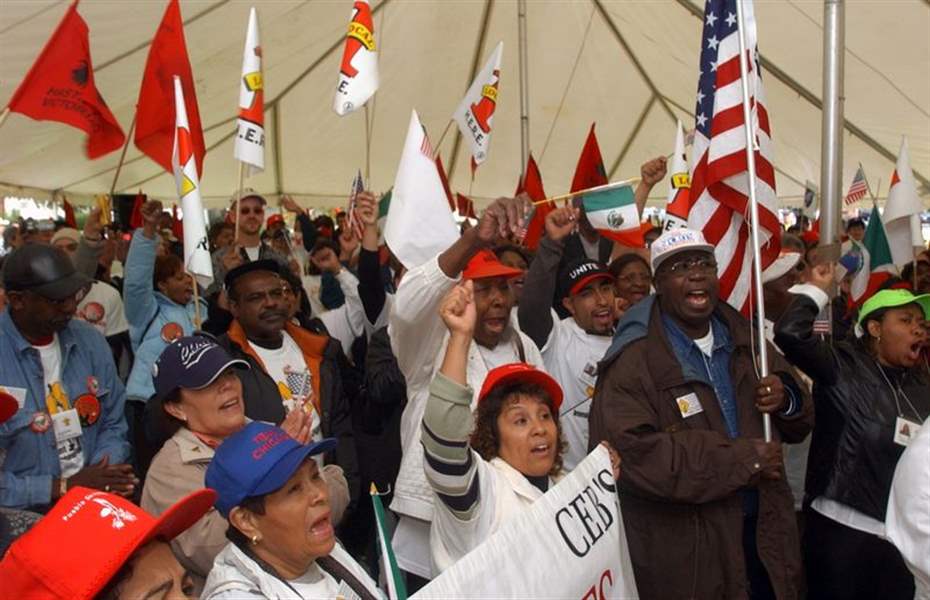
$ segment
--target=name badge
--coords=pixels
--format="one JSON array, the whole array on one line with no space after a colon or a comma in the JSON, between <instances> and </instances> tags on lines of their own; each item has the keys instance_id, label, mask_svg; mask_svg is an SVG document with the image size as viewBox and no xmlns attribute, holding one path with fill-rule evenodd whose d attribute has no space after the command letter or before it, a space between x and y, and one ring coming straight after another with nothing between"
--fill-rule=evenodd
<instances>
[{"instance_id":1,"label":"name badge","mask_svg":"<svg viewBox=\"0 0 930 600\"><path fill-rule=\"evenodd\" d=\"M340 583L336 593L336 600L361 600L360 596L344 581L340 581Z\"/></svg>"},{"instance_id":2,"label":"name badge","mask_svg":"<svg viewBox=\"0 0 930 600\"><path fill-rule=\"evenodd\" d=\"M903 418L899 416L896 418L894 435L893 440L896 444L907 447L912 439L918 432L921 426L920 424Z\"/></svg>"},{"instance_id":3,"label":"name badge","mask_svg":"<svg viewBox=\"0 0 930 600\"><path fill-rule=\"evenodd\" d=\"M680 412L683 419L703 412L703 408L696 394L694 393L689 393L675 399Z\"/></svg>"},{"instance_id":4,"label":"name badge","mask_svg":"<svg viewBox=\"0 0 930 600\"><path fill-rule=\"evenodd\" d=\"M51 415L56 441L58 444L82 435L82 431L79 414L76 409L70 409L68 410L59 412Z\"/></svg>"}]
</instances>

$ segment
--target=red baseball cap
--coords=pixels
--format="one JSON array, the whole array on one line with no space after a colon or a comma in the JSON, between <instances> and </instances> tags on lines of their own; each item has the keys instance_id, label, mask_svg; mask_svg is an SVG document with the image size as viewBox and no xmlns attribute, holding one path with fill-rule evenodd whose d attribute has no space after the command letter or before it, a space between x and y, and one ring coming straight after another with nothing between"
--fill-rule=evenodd
<instances>
[{"instance_id":1,"label":"red baseball cap","mask_svg":"<svg viewBox=\"0 0 930 600\"><path fill-rule=\"evenodd\" d=\"M12 544L0 565L0 577L5 596L10 598L91 599L105 586L137 549L156 538L169 541L199 520L213 505L217 493L208 489L199 490L181 499L156 519L128 500L117 495L82 487L75 487L67 492L42 519Z\"/></svg>"},{"instance_id":2,"label":"red baseball cap","mask_svg":"<svg viewBox=\"0 0 930 600\"><path fill-rule=\"evenodd\" d=\"M556 380L543 371L537 369L526 363L518 362L503 365L493 369L487 374L478 397L478 403L482 402L491 391L497 386L513 383L524 383L537 385L544 389L551 398L557 413L563 400L563 393L562 389Z\"/></svg>"},{"instance_id":3,"label":"red baseball cap","mask_svg":"<svg viewBox=\"0 0 930 600\"><path fill-rule=\"evenodd\" d=\"M490 250L486 249L482 249L475 254L468 263L463 272L464 279L478 279L496 277L502 277L511 278L523 275L523 271L515 268L509 267L500 262L496 255Z\"/></svg>"},{"instance_id":4,"label":"red baseball cap","mask_svg":"<svg viewBox=\"0 0 930 600\"><path fill-rule=\"evenodd\" d=\"M276 224L284 224L284 219L282 215L278 213L275 213L268 217L266 221L266 228L270 228L272 226Z\"/></svg>"}]
</instances>

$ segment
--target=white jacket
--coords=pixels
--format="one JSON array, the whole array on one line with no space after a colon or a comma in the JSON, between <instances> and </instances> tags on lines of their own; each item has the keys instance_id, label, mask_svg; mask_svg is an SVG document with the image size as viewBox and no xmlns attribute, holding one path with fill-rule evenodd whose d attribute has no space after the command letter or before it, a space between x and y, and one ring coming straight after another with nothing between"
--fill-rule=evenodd
<instances>
[{"instance_id":1,"label":"white jacket","mask_svg":"<svg viewBox=\"0 0 930 600\"><path fill-rule=\"evenodd\" d=\"M230 543L218 554L201 595L201 600L245 600L295 598L295 589L303 598L310 599L337 598L341 582L337 582L314 563L308 571L309 576L315 569L317 577L305 577L295 581L288 582L292 587L268 573L234 545ZM351 573L377 598L383 598L383 594L361 566L337 543L330 555Z\"/></svg>"},{"instance_id":2,"label":"white jacket","mask_svg":"<svg viewBox=\"0 0 930 600\"><path fill-rule=\"evenodd\" d=\"M458 280L450 278L441 270L437 257L407 272L395 296L388 327L392 349L407 383L408 403L402 416L401 426L402 462L395 486L395 494L390 509L400 514L426 521L432 520L433 506L433 493L425 477L423 469L423 451L420 445L420 427L429 395L429 385L441 365L449 334L438 313L440 302ZM544 370L543 359L536 345L528 336L511 328L501 343L514 350L507 362L520 361L516 336L520 337L526 362ZM472 409L476 406L477 395L489 369L474 340L469 349L467 372L467 383L475 392Z\"/></svg>"}]
</instances>

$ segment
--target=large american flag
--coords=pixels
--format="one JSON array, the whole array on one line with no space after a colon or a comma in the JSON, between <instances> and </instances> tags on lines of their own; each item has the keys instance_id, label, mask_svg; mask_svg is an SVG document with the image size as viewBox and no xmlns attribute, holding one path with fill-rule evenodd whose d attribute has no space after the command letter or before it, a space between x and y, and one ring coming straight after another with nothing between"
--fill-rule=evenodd
<instances>
[{"instance_id":1,"label":"large american flag","mask_svg":"<svg viewBox=\"0 0 930 600\"><path fill-rule=\"evenodd\" d=\"M866 195L865 194L868 190L868 186L862 166L860 165L855 175L850 187L844 200L844 204L848 206L856 202Z\"/></svg>"},{"instance_id":2,"label":"large american flag","mask_svg":"<svg viewBox=\"0 0 930 600\"><path fill-rule=\"evenodd\" d=\"M736 0L706 0L696 110L696 122L691 165L691 190L692 206L688 219L689 228L701 230L709 243L714 244L720 282L720 297L745 313L749 309L753 258L749 225L749 191L739 58L739 41L736 14ZM744 0L743 7L750 72L749 88L752 102L752 129L755 137L756 195L759 202L760 240L762 244L762 269L766 268L779 254L781 228L776 215L776 199L771 132L765 104L757 54L755 20L751 1Z\"/></svg>"}]
</instances>

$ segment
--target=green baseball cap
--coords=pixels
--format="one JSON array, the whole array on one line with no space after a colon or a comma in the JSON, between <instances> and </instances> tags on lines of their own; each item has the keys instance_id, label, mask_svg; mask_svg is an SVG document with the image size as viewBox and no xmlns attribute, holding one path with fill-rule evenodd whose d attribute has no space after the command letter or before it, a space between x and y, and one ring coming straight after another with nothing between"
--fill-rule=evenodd
<instances>
[{"instance_id":1,"label":"green baseball cap","mask_svg":"<svg viewBox=\"0 0 930 600\"><path fill-rule=\"evenodd\" d=\"M860 312L858 323L861 325L868 315L880 309L898 307L913 303L917 303L923 310L925 319L930 320L930 294L917 295L917 297L908 290L900 289L886 289L875 294L864 303Z\"/></svg>"}]
</instances>

